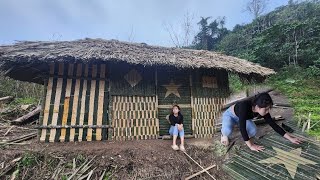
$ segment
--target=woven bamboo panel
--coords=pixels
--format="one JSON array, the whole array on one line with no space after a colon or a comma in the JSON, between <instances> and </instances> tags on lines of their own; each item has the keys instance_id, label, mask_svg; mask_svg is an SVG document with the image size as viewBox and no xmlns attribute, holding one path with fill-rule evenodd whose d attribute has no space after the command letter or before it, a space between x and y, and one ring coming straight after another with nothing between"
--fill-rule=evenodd
<instances>
[{"instance_id":1,"label":"woven bamboo panel","mask_svg":"<svg viewBox=\"0 0 320 180\"><path fill-rule=\"evenodd\" d=\"M303 143L297 145L292 143L275 132L272 131L259 140L259 144L265 147L264 151L257 153L252 151L246 147L243 148L239 151L226 163L222 166L226 173L233 179L249 180L254 179L265 180L287 180L291 179L300 180L318 180L320 175L320 142L315 140L314 138L300 131L302 130L297 126L296 122L290 120L282 123L284 123L295 131L291 134L303 140Z\"/></svg>"},{"instance_id":2,"label":"woven bamboo panel","mask_svg":"<svg viewBox=\"0 0 320 180\"><path fill-rule=\"evenodd\" d=\"M148 139L157 139L159 134L159 121L157 118L157 100L155 96L150 97L130 96L112 96L112 117L113 135L113 139L118 140Z\"/></svg>"},{"instance_id":3,"label":"woven bamboo panel","mask_svg":"<svg viewBox=\"0 0 320 180\"><path fill-rule=\"evenodd\" d=\"M40 142L49 142L82 141L103 140L107 139L107 129L109 128L108 115L108 110L109 84L106 77L106 64L83 64L61 63L55 64L53 63L50 67L50 75L47 87L42 120L40 124Z\"/></svg>"},{"instance_id":4,"label":"woven bamboo panel","mask_svg":"<svg viewBox=\"0 0 320 180\"><path fill-rule=\"evenodd\" d=\"M207 138L212 137L215 132L215 123L216 125L219 121L221 114L221 109L224 103L225 103L225 99L223 98L210 98L203 97L199 98L193 98L192 105L193 106L192 111L193 118L192 119L192 129L195 136L195 138Z\"/></svg>"}]
</instances>

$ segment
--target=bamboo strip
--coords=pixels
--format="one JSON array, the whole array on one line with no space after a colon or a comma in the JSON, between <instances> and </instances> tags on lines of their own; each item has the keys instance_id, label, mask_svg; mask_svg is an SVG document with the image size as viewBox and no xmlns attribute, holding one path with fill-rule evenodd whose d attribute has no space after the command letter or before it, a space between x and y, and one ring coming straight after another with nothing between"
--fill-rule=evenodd
<instances>
[{"instance_id":1,"label":"bamboo strip","mask_svg":"<svg viewBox=\"0 0 320 180\"><path fill-rule=\"evenodd\" d=\"M81 102L80 113L79 125L83 125L84 123L85 107L86 101L87 85L87 79L86 79L88 75L88 66L86 63L84 71L84 76L82 92ZM83 128L80 128L79 130L78 141L80 141L81 142L83 138Z\"/></svg>"},{"instance_id":2,"label":"bamboo strip","mask_svg":"<svg viewBox=\"0 0 320 180\"><path fill-rule=\"evenodd\" d=\"M100 81L99 84L99 91L98 108L97 125L102 125L103 115L103 107L104 101L105 81ZM102 138L102 130L101 128L97 128L96 131L96 140L99 140L99 142ZM105 64L102 64L101 67L100 73L100 77L104 78L105 76Z\"/></svg>"},{"instance_id":3,"label":"bamboo strip","mask_svg":"<svg viewBox=\"0 0 320 180\"><path fill-rule=\"evenodd\" d=\"M54 126L52 125L46 126L43 125L35 127L37 129L60 129L64 128L66 129L81 128L105 128L103 129L108 128L112 128L112 126L108 125L67 125L61 126L63 125L58 125Z\"/></svg>"},{"instance_id":4,"label":"bamboo strip","mask_svg":"<svg viewBox=\"0 0 320 180\"><path fill-rule=\"evenodd\" d=\"M55 65L54 63L50 63L49 66L50 71L49 74L50 75L49 80L47 86L47 90L45 99L45 105L43 115L44 113L43 118L42 125L46 125L48 124L49 116L50 103L52 94L53 81L53 77L52 77L54 74ZM44 142L46 139L46 130L42 130L41 133L40 138L40 142Z\"/></svg>"},{"instance_id":5,"label":"bamboo strip","mask_svg":"<svg viewBox=\"0 0 320 180\"><path fill-rule=\"evenodd\" d=\"M80 89L80 79L76 79L75 89L74 94L72 110L71 123L71 125L75 125L76 124L77 112L78 108L78 104ZM82 64L78 64L77 67L77 71L76 73L77 77L80 77L82 73ZM76 130L72 128L71 130L70 128L70 134L69 141L72 142L74 141L75 131Z\"/></svg>"},{"instance_id":6,"label":"bamboo strip","mask_svg":"<svg viewBox=\"0 0 320 180\"><path fill-rule=\"evenodd\" d=\"M60 77L57 81L56 91L54 103L52 120L51 124L53 125L57 125L58 117L58 115L60 104L61 95L62 91L62 87L63 79L61 78ZM51 129L49 138L49 142L54 142L55 140L56 133L56 129ZM63 63L59 63L59 68L58 73L61 75L63 73L64 65Z\"/></svg>"},{"instance_id":7,"label":"bamboo strip","mask_svg":"<svg viewBox=\"0 0 320 180\"><path fill-rule=\"evenodd\" d=\"M65 93L64 107L62 121L61 125L64 126L67 124L67 121L69 113L69 106L71 93L72 79L67 79L67 83ZM64 142L65 140L66 133L66 129L62 128L61 131L60 138L60 142ZM73 64L69 64L68 69L68 74L71 75L73 74Z\"/></svg>"},{"instance_id":8,"label":"bamboo strip","mask_svg":"<svg viewBox=\"0 0 320 180\"><path fill-rule=\"evenodd\" d=\"M44 113L42 125L46 125L48 124L49 114L50 105L51 97L52 93L53 79L54 78L50 77L48 82L47 89L46 98L45 102ZM42 129L41 132L40 138L40 142L44 142L46 139L46 129ZM50 64L50 74L52 73L53 75L54 68L54 64Z\"/></svg>"},{"instance_id":9,"label":"bamboo strip","mask_svg":"<svg viewBox=\"0 0 320 180\"><path fill-rule=\"evenodd\" d=\"M96 81L91 81L90 97L89 104L89 112L88 121L88 125L93 125L93 121L94 105L95 92L96 86ZM92 141L92 130L93 132L92 128L89 128L87 131L87 138L86 136L87 141ZM97 65L92 65L92 77L96 77L97 73Z\"/></svg>"}]
</instances>

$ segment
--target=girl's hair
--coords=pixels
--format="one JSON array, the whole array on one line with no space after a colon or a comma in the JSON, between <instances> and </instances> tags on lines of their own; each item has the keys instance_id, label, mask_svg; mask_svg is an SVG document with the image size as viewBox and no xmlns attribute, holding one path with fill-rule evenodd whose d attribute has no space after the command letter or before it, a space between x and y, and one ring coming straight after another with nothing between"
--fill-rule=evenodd
<instances>
[{"instance_id":1,"label":"girl's hair","mask_svg":"<svg viewBox=\"0 0 320 180\"><path fill-rule=\"evenodd\" d=\"M181 110L179 106L175 104L175 105L172 106L171 113L169 114L173 115L174 113L173 112L173 108L176 107L177 107L179 111L178 113L180 116L181 113L180 112Z\"/></svg>"},{"instance_id":2,"label":"girl's hair","mask_svg":"<svg viewBox=\"0 0 320 180\"><path fill-rule=\"evenodd\" d=\"M257 95L256 95L253 100L252 103L253 106L257 106L256 105L261 108L272 107L273 103L273 101L271 97L268 93L262 93Z\"/></svg>"}]
</instances>

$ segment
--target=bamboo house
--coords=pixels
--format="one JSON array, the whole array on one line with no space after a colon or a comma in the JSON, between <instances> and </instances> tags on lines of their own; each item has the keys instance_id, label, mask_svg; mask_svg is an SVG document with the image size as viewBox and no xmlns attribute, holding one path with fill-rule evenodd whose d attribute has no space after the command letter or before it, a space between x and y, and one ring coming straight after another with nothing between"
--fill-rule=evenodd
<instances>
[{"instance_id":1,"label":"bamboo house","mask_svg":"<svg viewBox=\"0 0 320 180\"><path fill-rule=\"evenodd\" d=\"M114 40L92 39L85 39L73 41L35 42L19 42L13 45L0 46L0 61L1 69L5 74L13 79L44 84L45 91L39 125L39 141L46 142L85 141L143 139L154 139L160 136L168 134L169 125L165 118L173 104L177 104L181 107L184 118L185 134L193 135L197 138L213 136L215 125L221 112L221 108L229 94L228 72L234 72L245 78L262 80L275 71L245 60L209 51L152 46L141 43L130 43Z\"/></svg>"}]
</instances>

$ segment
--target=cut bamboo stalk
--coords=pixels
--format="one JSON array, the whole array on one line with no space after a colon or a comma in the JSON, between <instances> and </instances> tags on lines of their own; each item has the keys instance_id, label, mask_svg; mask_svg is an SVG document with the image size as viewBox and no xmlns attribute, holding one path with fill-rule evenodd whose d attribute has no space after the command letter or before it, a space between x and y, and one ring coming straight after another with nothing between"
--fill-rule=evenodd
<instances>
[{"instance_id":1,"label":"cut bamboo stalk","mask_svg":"<svg viewBox=\"0 0 320 180\"><path fill-rule=\"evenodd\" d=\"M209 170L206 170L199 164L189 155L185 152L182 152L188 157L196 164L209 175L212 179L217 180L207 171Z\"/></svg>"},{"instance_id":2,"label":"cut bamboo stalk","mask_svg":"<svg viewBox=\"0 0 320 180\"><path fill-rule=\"evenodd\" d=\"M102 180L106 177L104 177L107 170L105 169L101 175L99 179L100 180Z\"/></svg>"},{"instance_id":3,"label":"cut bamboo stalk","mask_svg":"<svg viewBox=\"0 0 320 180\"><path fill-rule=\"evenodd\" d=\"M3 136L5 136L11 131L14 126L11 126L4 134Z\"/></svg>"},{"instance_id":4,"label":"cut bamboo stalk","mask_svg":"<svg viewBox=\"0 0 320 180\"><path fill-rule=\"evenodd\" d=\"M52 126L54 125L50 125L48 126L38 126L34 128L39 129L55 129L53 128L58 129L67 129L80 128L84 129L82 128L102 128L100 129L112 128L112 126L110 125L60 125Z\"/></svg>"},{"instance_id":5,"label":"cut bamboo stalk","mask_svg":"<svg viewBox=\"0 0 320 180\"><path fill-rule=\"evenodd\" d=\"M1 97L0 99L0 103L3 102L9 102L13 100L15 98L12 96L7 96L5 97Z\"/></svg>"},{"instance_id":6,"label":"cut bamboo stalk","mask_svg":"<svg viewBox=\"0 0 320 180\"><path fill-rule=\"evenodd\" d=\"M193 178L211 169L215 167L216 167L216 165L212 165L208 167L192 175L185 178L185 180L188 180Z\"/></svg>"},{"instance_id":7,"label":"cut bamboo stalk","mask_svg":"<svg viewBox=\"0 0 320 180\"><path fill-rule=\"evenodd\" d=\"M2 177L15 167L18 162L23 158L21 157L17 157L19 158L16 158L9 162L9 163L5 168L0 170L0 177Z\"/></svg>"},{"instance_id":8,"label":"cut bamboo stalk","mask_svg":"<svg viewBox=\"0 0 320 180\"><path fill-rule=\"evenodd\" d=\"M35 116L40 114L41 110L41 106L38 106L37 108L23 116L18 118L18 119L11 121L11 124L21 124L25 123L29 119Z\"/></svg>"},{"instance_id":9,"label":"cut bamboo stalk","mask_svg":"<svg viewBox=\"0 0 320 180\"><path fill-rule=\"evenodd\" d=\"M309 132L311 124L311 113L309 113L307 123L307 132Z\"/></svg>"},{"instance_id":10,"label":"cut bamboo stalk","mask_svg":"<svg viewBox=\"0 0 320 180\"><path fill-rule=\"evenodd\" d=\"M20 143L20 142L28 140L33 138L37 136L37 135L36 131L35 133L31 133L17 138L7 141L0 142L1 145L6 145L8 143Z\"/></svg>"}]
</instances>

